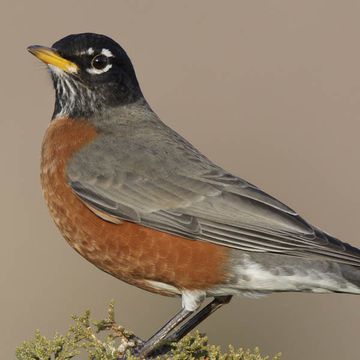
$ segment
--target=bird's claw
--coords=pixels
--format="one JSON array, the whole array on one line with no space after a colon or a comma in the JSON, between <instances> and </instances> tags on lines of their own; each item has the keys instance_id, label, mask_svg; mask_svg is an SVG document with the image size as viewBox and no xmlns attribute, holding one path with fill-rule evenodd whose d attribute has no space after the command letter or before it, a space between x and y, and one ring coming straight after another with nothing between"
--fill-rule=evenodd
<instances>
[{"instance_id":1,"label":"bird's claw","mask_svg":"<svg viewBox=\"0 0 360 360\"><path fill-rule=\"evenodd\" d=\"M141 358L140 354L144 344L145 344L145 341L133 334L126 340L129 340L125 343L127 344L122 344L122 348L121 351L122 355L116 360L126 360L129 354L133 356Z\"/></svg>"}]
</instances>

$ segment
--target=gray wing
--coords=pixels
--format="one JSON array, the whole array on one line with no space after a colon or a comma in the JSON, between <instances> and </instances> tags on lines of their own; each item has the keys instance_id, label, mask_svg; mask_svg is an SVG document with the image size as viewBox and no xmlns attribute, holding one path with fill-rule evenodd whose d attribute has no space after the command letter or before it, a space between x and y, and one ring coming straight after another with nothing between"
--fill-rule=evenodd
<instances>
[{"instance_id":1,"label":"gray wing","mask_svg":"<svg viewBox=\"0 0 360 360\"><path fill-rule=\"evenodd\" d=\"M96 141L78 153L70 162L67 171L69 182L74 192L91 208L115 218L126 220L191 239L200 239L236 249L254 252L275 252L289 255L322 257L336 261L360 266L360 251L324 233L308 224L295 212L280 202L249 183L228 173L211 162L177 134L175 138L167 134L155 137L135 135L122 138L117 135L100 136Z\"/></svg>"}]
</instances>

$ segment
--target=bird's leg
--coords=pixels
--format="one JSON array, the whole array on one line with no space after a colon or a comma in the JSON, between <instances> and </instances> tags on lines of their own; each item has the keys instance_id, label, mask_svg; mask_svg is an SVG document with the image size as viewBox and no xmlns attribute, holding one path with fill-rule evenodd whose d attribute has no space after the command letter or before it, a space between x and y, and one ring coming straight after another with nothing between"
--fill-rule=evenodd
<instances>
[{"instance_id":1,"label":"bird's leg","mask_svg":"<svg viewBox=\"0 0 360 360\"><path fill-rule=\"evenodd\" d=\"M176 342L183 338L187 334L197 326L204 320L217 310L224 305L230 302L232 298L231 294L230 296L225 296L217 297L211 302L198 312L175 332L167 337L165 341L172 342Z\"/></svg>"},{"instance_id":2,"label":"bird's leg","mask_svg":"<svg viewBox=\"0 0 360 360\"><path fill-rule=\"evenodd\" d=\"M162 340L177 326L181 323L193 313L193 311L184 308L179 312L159 330L143 344L142 344L140 348L136 354L141 358L146 358L147 355L152 352L155 348L160 342Z\"/></svg>"},{"instance_id":3,"label":"bird's leg","mask_svg":"<svg viewBox=\"0 0 360 360\"><path fill-rule=\"evenodd\" d=\"M143 344L140 347L137 351L137 355L141 357L145 357L153 351L159 343L169 335L172 330L173 330L190 316L197 310L198 310L205 298L206 294L204 291L198 290L183 290L182 295L182 310L179 312L168 322L148 340Z\"/></svg>"},{"instance_id":4,"label":"bird's leg","mask_svg":"<svg viewBox=\"0 0 360 360\"><path fill-rule=\"evenodd\" d=\"M221 296L215 298L215 299L198 312L176 331L173 334L169 335L174 328L179 325L196 310L189 310L183 309L152 337L141 347L138 353L141 357L145 357L151 353L152 353L161 340L165 340L167 342L165 343L176 342L183 338L188 333L192 330L204 320L221 307L230 302L232 296ZM161 356L162 349L156 354Z\"/></svg>"}]
</instances>

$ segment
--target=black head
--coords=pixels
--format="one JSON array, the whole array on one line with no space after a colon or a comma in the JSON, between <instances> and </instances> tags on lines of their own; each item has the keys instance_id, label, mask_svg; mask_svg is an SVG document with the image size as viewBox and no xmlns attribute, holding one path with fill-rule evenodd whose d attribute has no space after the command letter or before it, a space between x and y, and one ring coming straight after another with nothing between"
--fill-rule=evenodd
<instances>
[{"instance_id":1,"label":"black head","mask_svg":"<svg viewBox=\"0 0 360 360\"><path fill-rule=\"evenodd\" d=\"M51 49L39 46L32 46L27 49L49 66L56 94L54 117L63 116L79 117L90 116L101 111L105 108L119 106L135 102L143 98L131 61L121 46L107 36L90 33L83 33L68 36L54 43Z\"/></svg>"}]
</instances>

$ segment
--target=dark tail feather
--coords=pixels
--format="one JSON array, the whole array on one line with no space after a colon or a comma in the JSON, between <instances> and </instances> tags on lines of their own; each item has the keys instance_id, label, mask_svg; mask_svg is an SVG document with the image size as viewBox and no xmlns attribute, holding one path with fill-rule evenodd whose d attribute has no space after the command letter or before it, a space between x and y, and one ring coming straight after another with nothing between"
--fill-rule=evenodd
<instances>
[{"instance_id":1,"label":"dark tail feather","mask_svg":"<svg viewBox=\"0 0 360 360\"><path fill-rule=\"evenodd\" d=\"M346 280L357 287L358 288L358 292L354 291L353 293L359 293L360 295L360 267L348 265L341 265L341 271L344 278Z\"/></svg>"}]
</instances>

